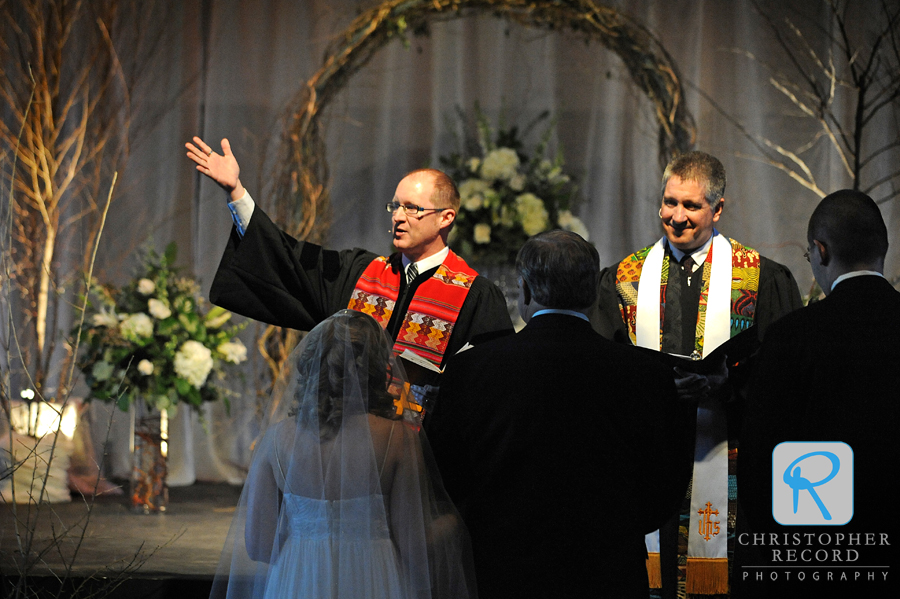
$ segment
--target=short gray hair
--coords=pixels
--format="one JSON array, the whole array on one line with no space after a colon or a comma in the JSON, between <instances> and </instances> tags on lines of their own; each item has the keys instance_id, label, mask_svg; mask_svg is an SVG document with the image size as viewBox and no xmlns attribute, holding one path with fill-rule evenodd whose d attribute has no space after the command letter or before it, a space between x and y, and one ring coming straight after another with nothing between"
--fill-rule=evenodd
<instances>
[{"instance_id":1,"label":"short gray hair","mask_svg":"<svg viewBox=\"0 0 900 599\"><path fill-rule=\"evenodd\" d=\"M704 197L714 212L724 196L726 184L726 176L724 167L720 161L712 155L699 151L692 151L674 158L667 166L663 175L661 196L664 196L667 183L672 176L676 176L685 181L693 181L699 183L704 189Z\"/></svg>"},{"instance_id":2,"label":"short gray hair","mask_svg":"<svg viewBox=\"0 0 900 599\"><path fill-rule=\"evenodd\" d=\"M541 233L528 239L519 251L516 262L517 273L528 286L535 301L548 308L561 309L582 309L592 305L596 302L599 278L599 255L595 247L575 233L558 229Z\"/></svg>"}]
</instances>

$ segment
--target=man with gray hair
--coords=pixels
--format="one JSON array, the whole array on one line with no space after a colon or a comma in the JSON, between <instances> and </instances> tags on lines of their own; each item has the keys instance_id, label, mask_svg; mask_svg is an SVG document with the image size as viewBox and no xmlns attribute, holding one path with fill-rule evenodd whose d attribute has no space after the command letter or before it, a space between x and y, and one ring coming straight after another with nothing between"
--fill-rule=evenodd
<instances>
[{"instance_id":1,"label":"man with gray hair","mask_svg":"<svg viewBox=\"0 0 900 599\"><path fill-rule=\"evenodd\" d=\"M600 265L596 249L573 232L554 230L534 236L524 244L518 255L519 310L527 325L517 334L482 344L449 359L434 412L424 423L448 493L459 508L471 534L479 594L482 599L517 597L648 597L643 535L659 526L677 508L689 475L689 464L677 457L688 449L679 446L678 421L684 427L692 414L677 403L671 371L636 350L607 341L593 331L585 314L595 302Z\"/></svg>"},{"instance_id":2,"label":"man with gray hair","mask_svg":"<svg viewBox=\"0 0 900 599\"><path fill-rule=\"evenodd\" d=\"M756 251L718 233L715 227L724 212L726 176L722 162L707 153L694 151L675 158L666 168L662 181L662 202L659 214L664 235L657 242L638 251L602 273L598 304L593 324L599 332L610 339L697 360L707 356L732 337L754 325L761 333L769 323L802 305L796 282L787 268L763 257ZM693 477L679 516L674 517L658 533L647 537L651 586L662 587L662 597L674 598L680 588L689 595L725 595L729 589L728 558L733 552L732 536L736 510L736 485L734 470L740 424L740 403L733 400L732 389L741 387L740 376L732 361L712 375L692 374L676 368L679 398L696 406L696 419L684 432L694 440L694 450L683 457L694 462Z\"/></svg>"},{"instance_id":3,"label":"man with gray hair","mask_svg":"<svg viewBox=\"0 0 900 599\"><path fill-rule=\"evenodd\" d=\"M900 295L883 276L888 243L887 229L877 203L861 191L843 190L824 197L808 222L808 258L814 275L827 297L779 320L769 330L760 352L749 396L740 456L742 520L736 574L743 596L788 597L888 596L897 583L889 578L888 565L895 562L897 519L893 513L889 479L900 470L896 440L900 415L896 399L900 381ZM788 487L784 465L775 470L775 448L798 453L820 451L839 452L842 444L850 447L851 458L817 472L815 462L805 459L793 473L814 484L797 492ZM786 559L789 548L797 555L814 555L818 581L798 566L810 564ZM802 538L802 543L787 547L753 544L753 538ZM792 519L798 508L812 511L811 519L798 523ZM850 494L849 511L840 492ZM847 540L855 537L864 541L854 544ZM777 500L788 509L778 511ZM842 476L829 482L830 473Z\"/></svg>"}]
</instances>

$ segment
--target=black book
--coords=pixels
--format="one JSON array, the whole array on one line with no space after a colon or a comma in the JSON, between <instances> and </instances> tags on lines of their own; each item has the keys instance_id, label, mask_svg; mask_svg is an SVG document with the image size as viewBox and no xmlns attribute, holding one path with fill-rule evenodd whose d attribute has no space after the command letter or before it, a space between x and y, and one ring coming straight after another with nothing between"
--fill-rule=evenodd
<instances>
[{"instance_id":1,"label":"black book","mask_svg":"<svg viewBox=\"0 0 900 599\"><path fill-rule=\"evenodd\" d=\"M685 371L705 375L717 371L724 355L726 365L730 368L750 358L759 348L761 344L755 324L717 347L712 353L701 359L677 354L670 354L647 348L635 347L640 351L655 358L662 363L672 367L677 367Z\"/></svg>"}]
</instances>

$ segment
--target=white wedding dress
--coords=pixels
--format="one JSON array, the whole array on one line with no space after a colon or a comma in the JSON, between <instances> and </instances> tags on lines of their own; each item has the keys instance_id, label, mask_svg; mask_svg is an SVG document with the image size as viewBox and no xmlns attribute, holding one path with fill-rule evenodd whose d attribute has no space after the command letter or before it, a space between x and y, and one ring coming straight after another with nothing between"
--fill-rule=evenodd
<instances>
[{"instance_id":1,"label":"white wedding dress","mask_svg":"<svg viewBox=\"0 0 900 599\"><path fill-rule=\"evenodd\" d=\"M291 494L284 494L283 517L290 521L285 523L288 536L269 574L265 595L266 599L333 597L337 599L401 599L406 596L400 577L400 562L398 553L391 539L384 512L383 498L379 495L339 501L318 500Z\"/></svg>"}]
</instances>

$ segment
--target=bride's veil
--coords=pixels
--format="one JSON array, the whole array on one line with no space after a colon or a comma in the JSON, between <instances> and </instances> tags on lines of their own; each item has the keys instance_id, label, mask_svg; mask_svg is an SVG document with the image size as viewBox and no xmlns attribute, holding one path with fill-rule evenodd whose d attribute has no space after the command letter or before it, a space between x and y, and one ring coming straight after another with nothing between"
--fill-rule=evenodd
<instances>
[{"instance_id":1,"label":"bride's veil","mask_svg":"<svg viewBox=\"0 0 900 599\"><path fill-rule=\"evenodd\" d=\"M416 414L405 401L408 385L401 365L394 357L389 338L374 319L360 312L342 310L313 329L291 354L274 389L261 436L255 447L249 472L213 584L212 597L407 598L463 598L475 595L467 538L461 521L444 493Z\"/></svg>"}]
</instances>

